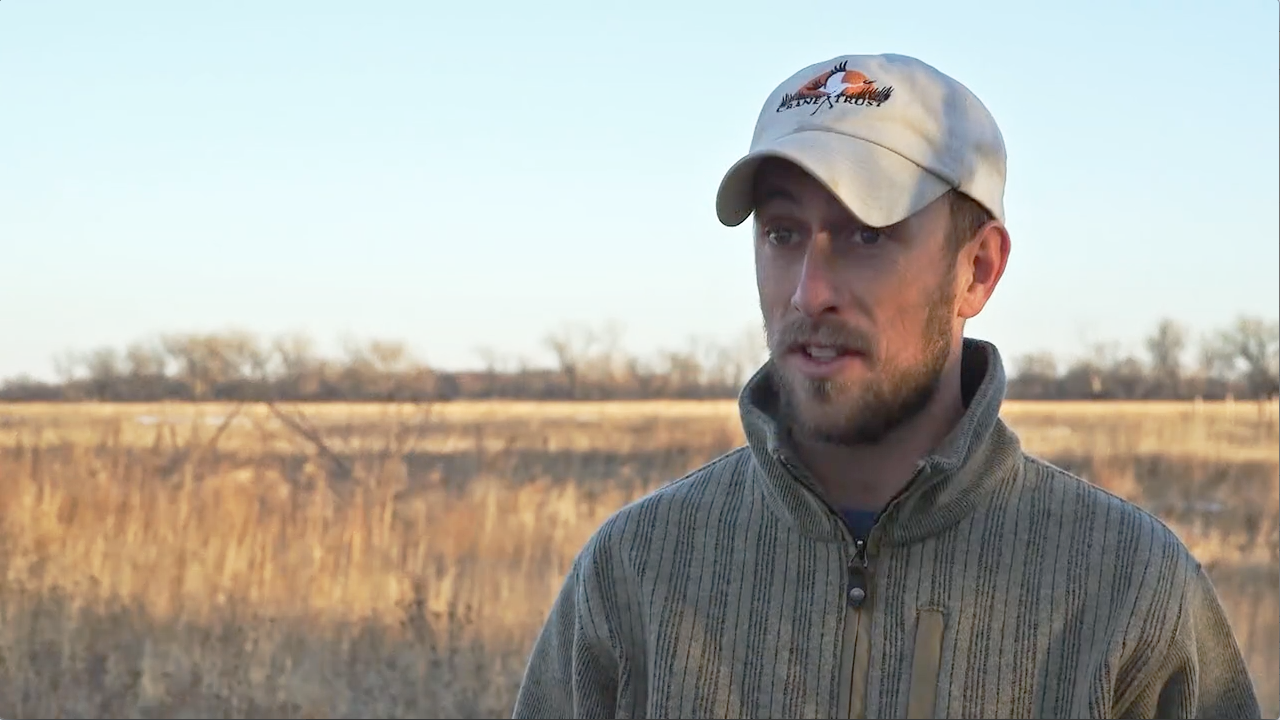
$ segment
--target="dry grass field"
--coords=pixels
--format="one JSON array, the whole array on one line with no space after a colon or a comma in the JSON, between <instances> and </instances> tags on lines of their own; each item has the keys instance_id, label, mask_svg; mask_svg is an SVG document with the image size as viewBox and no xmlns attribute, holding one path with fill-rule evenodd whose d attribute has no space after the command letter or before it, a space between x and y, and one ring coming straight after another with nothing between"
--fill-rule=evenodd
<instances>
[{"instance_id":1,"label":"dry grass field","mask_svg":"<svg viewBox=\"0 0 1280 720\"><path fill-rule=\"evenodd\" d=\"M741 443L741 432L732 402L547 404L476 402L436 406L344 405L268 408L261 405L0 405L0 717L507 717L531 642L576 549L612 509ZM1004 414L1029 450L1139 503L1161 516L1209 567L1255 676L1266 718L1280 715L1280 465L1275 404L1260 415L1256 405L1008 403Z\"/></svg>"}]
</instances>

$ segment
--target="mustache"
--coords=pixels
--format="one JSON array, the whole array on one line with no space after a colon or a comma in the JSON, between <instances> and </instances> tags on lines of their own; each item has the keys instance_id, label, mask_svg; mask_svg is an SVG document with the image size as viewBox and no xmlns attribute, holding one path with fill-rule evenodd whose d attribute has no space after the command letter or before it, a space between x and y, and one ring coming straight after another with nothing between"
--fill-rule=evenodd
<instances>
[{"instance_id":1,"label":"mustache","mask_svg":"<svg viewBox=\"0 0 1280 720\"><path fill-rule=\"evenodd\" d=\"M806 345L818 345L831 346L841 350L871 357L874 347L873 340L869 334L830 318L816 320L800 317L779 328L767 338L769 349L773 355L777 355L790 351L797 350Z\"/></svg>"}]
</instances>

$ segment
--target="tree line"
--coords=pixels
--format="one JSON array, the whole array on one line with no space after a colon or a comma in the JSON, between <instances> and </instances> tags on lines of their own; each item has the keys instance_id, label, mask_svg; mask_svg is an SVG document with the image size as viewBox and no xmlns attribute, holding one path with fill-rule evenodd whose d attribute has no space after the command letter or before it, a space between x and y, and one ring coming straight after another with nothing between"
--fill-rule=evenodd
<instances>
[{"instance_id":1,"label":"tree line","mask_svg":"<svg viewBox=\"0 0 1280 720\"><path fill-rule=\"evenodd\" d=\"M0 381L0 401L84 401L135 402L167 400L324 401L444 401L467 399L577 400L733 397L766 356L759 331L750 331L728 341L691 340L683 347L642 358L622 348L620 325L609 323L599 327L566 326L547 335L543 344L555 361L542 367L490 348L477 349L478 367L467 371L437 370L415 356L405 343L391 339L346 343L338 356L323 356L313 338L296 333L265 340L248 332L168 334L119 347L67 353L56 360L57 381L47 382L23 376ZM1227 326L1194 339L1185 326L1171 319L1161 321L1144 341L1141 353L1125 353L1114 343L1098 343L1066 362L1046 352L1011 359L1009 399L1179 399L1268 398L1277 396L1279 323L1245 315Z\"/></svg>"}]
</instances>

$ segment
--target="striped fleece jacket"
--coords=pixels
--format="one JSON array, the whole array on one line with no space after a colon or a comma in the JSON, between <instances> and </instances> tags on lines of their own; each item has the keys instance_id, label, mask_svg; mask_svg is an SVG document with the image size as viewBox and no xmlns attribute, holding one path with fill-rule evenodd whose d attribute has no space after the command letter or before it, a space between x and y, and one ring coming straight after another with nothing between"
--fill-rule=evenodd
<instances>
[{"instance_id":1,"label":"striped fleece jacket","mask_svg":"<svg viewBox=\"0 0 1280 720\"><path fill-rule=\"evenodd\" d=\"M1017 437L998 416L1006 383L1000 355L990 343L965 339L963 370L967 413L937 450L921 461L911 482L880 514L864 545L854 537L791 453L778 417L778 390L767 364L747 383L738 402L747 444L620 509L602 524L578 554L535 642L514 707L515 718L885 718L1260 718L1260 709L1245 663L1208 576L1178 538L1152 515L1022 451Z\"/></svg>"}]
</instances>

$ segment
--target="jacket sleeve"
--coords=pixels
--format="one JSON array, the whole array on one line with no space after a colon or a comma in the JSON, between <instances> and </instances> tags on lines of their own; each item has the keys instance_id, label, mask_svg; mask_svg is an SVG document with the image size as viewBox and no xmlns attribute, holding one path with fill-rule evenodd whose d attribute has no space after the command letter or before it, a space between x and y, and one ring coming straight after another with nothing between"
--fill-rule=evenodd
<instances>
[{"instance_id":1,"label":"jacket sleeve","mask_svg":"<svg viewBox=\"0 0 1280 720\"><path fill-rule=\"evenodd\" d=\"M1198 562L1185 589L1180 612L1174 624L1172 637L1166 651L1151 666L1136 698L1116 717L1189 719L1194 718L1261 718L1261 709L1246 663L1212 583Z\"/></svg>"},{"instance_id":2,"label":"jacket sleeve","mask_svg":"<svg viewBox=\"0 0 1280 720\"><path fill-rule=\"evenodd\" d=\"M579 555L564 582L534 643L514 705L512 718L615 718L619 660L611 645L605 621L599 612L604 603L597 591L599 584L592 582L591 553L588 549Z\"/></svg>"}]
</instances>

